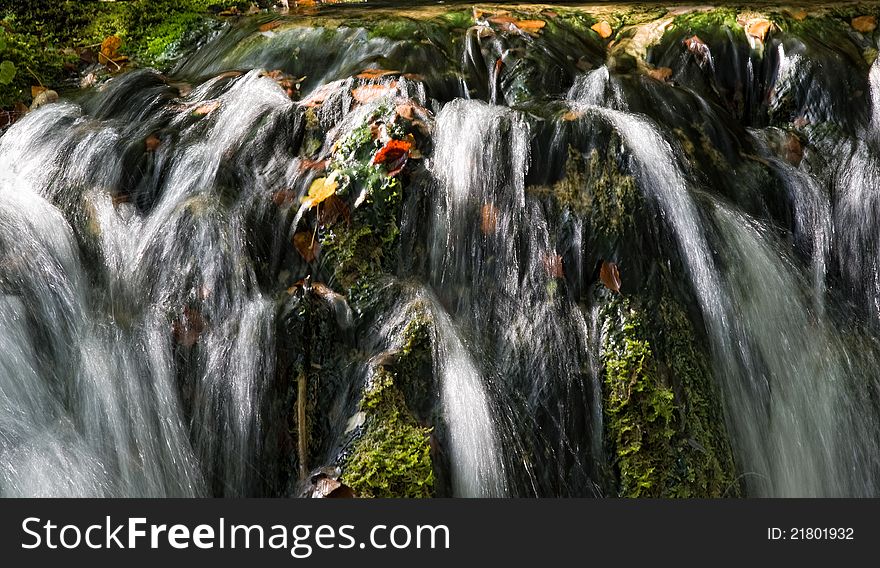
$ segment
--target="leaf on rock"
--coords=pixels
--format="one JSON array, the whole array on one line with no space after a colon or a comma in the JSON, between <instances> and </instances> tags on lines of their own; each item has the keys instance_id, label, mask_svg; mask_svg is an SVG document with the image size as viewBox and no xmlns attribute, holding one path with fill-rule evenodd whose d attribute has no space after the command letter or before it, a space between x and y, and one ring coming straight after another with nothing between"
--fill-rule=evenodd
<instances>
[{"instance_id":1,"label":"leaf on rock","mask_svg":"<svg viewBox=\"0 0 880 568\"><path fill-rule=\"evenodd\" d=\"M851 21L851 26L857 31L863 33L868 33L873 32L876 28L876 17L872 15L854 17Z\"/></svg>"},{"instance_id":2,"label":"leaf on rock","mask_svg":"<svg viewBox=\"0 0 880 568\"><path fill-rule=\"evenodd\" d=\"M391 81L387 84L373 84L363 85L359 87L353 88L351 93L354 100L361 104L366 104L378 99L393 95L397 89L397 81Z\"/></svg>"},{"instance_id":3,"label":"leaf on rock","mask_svg":"<svg viewBox=\"0 0 880 568\"><path fill-rule=\"evenodd\" d=\"M313 262L317 256L319 244L310 231L301 231L294 234L292 241L294 247L303 259L308 263Z\"/></svg>"},{"instance_id":4,"label":"leaf on rock","mask_svg":"<svg viewBox=\"0 0 880 568\"><path fill-rule=\"evenodd\" d=\"M620 293L621 281L618 266L612 262L602 261L599 277L604 286L616 293Z\"/></svg>"},{"instance_id":5,"label":"leaf on rock","mask_svg":"<svg viewBox=\"0 0 880 568\"><path fill-rule=\"evenodd\" d=\"M601 39L606 39L612 35L613 31L611 25L606 21L601 21L592 25L591 29L598 34Z\"/></svg>"},{"instance_id":6,"label":"leaf on rock","mask_svg":"<svg viewBox=\"0 0 880 568\"><path fill-rule=\"evenodd\" d=\"M562 256L555 252L550 253L546 253L542 255L541 260L545 270L551 278L559 278L564 277L563 261Z\"/></svg>"},{"instance_id":7,"label":"leaf on rock","mask_svg":"<svg viewBox=\"0 0 880 568\"><path fill-rule=\"evenodd\" d=\"M203 117L209 115L220 107L221 103L220 99L215 99L203 103L197 107L195 109L192 114L197 117Z\"/></svg>"},{"instance_id":8,"label":"leaf on rock","mask_svg":"<svg viewBox=\"0 0 880 568\"><path fill-rule=\"evenodd\" d=\"M267 32L274 29L278 27L282 24L282 20L274 20L263 24L259 26L259 32Z\"/></svg>"},{"instance_id":9,"label":"leaf on rock","mask_svg":"<svg viewBox=\"0 0 880 568\"><path fill-rule=\"evenodd\" d=\"M387 76L400 74L400 71L390 70L385 70L381 69L371 68L372 69L367 69L357 75L356 74L356 78L364 80L376 80Z\"/></svg>"},{"instance_id":10,"label":"leaf on rock","mask_svg":"<svg viewBox=\"0 0 880 568\"><path fill-rule=\"evenodd\" d=\"M328 226L334 224L341 219L350 225L350 211L348 206L345 201L336 195L332 195L324 201L323 208L321 208L318 221L321 226Z\"/></svg>"},{"instance_id":11,"label":"leaf on rock","mask_svg":"<svg viewBox=\"0 0 880 568\"><path fill-rule=\"evenodd\" d=\"M307 196L302 198L302 202L308 210L321 203L335 194L339 184L335 180L335 175L330 176L318 178L311 183Z\"/></svg>"},{"instance_id":12,"label":"leaf on rock","mask_svg":"<svg viewBox=\"0 0 880 568\"><path fill-rule=\"evenodd\" d=\"M201 334L206 330L206 323L200 312L185 305L181 316L176 319L172 324L172 333L174 338L177 343L185 347L191 347L197 343Z\"/></svg>"},{"instance_id":13,"label":"leaf on rock","mask_svg":"<svg viewBox=\"0 0 880 568\"><path fill-rule=\"evenodd\" d=\"M283 208L288 206L295 201L296 197L296 193L289 189L284 189L274 192L272 195L272 200L275 205L280 208Z\"/></svg>"},{"instance_id":14,"label":"leaf on rock","mask_svg":"<svg viewBox=\"0 0 880 568\"><path fill-rule=\"evenodd\" d=\"M498 211L497 207L490 203L485 203L481 209L481 234L488 235L495 233L497 229Z\"/></svg>"},{"instance_id":15,"label":"leaf on rock","mask_svg":"<svg viewBox=\"0 0 880 568\"><path fill-rule=\"evenodd\" d=\"M316 89L305 98L299 102L300 105L308 107L315 107L319 106L330 96L340 89L345 82L342 80L337 80L321 86Z\"/></svg>"},{"instance_id":16,"label":"leaf on rock","mask_svg":"<svg viewBox=\"0 0 880 568\"><path fill-rule=\"evenodd\" d=\"M147 151L150 152L155 151L161 144L161 140L154 134L150 134L145 140L145 146Z\"/></svg>"},{"instance_id":17,"label":"leaf on rock","mask_svg":"<svg viewBox=\"0 0 880 568\"><path fill-rule=\"evenodd\" d=\"M770 21L762 18L757 18L748 21L744 27L747 34L748 35L763 42L771 28L772 24Z\"/></svg>"},{"instance_id":18,"label":"leaf on rock","mask_svg":"<svg viewBox=\"0 0 880 568\"><path fill-rule=\"evenodd\" d=\"M393 176L400 172L406 164L410 152L413 148L413 142L410 140L402 140L392 139L387 142L374 156L371 163L375 165L380 164L385 164L389 176Z\"/></svg>"},{"instance_id":19,"label":"leaf on rock","mask_svg":"<svg viewBox=\"0 0 880 568\"><path fill-rule=\"evenodd\" d=\"M31 86L31 96L32 98L36 98L40 93L44 92L48 89L47 88L43 86Z\"/></svg>"},{"instance_id":20,"label":"leaf on rock","mask_svg":"<svg viewBox=\"0 0 880 568\"><path fill-rule=\"evenodd\" d=\"M98 58L99 64L107 66L113 65L116 69L120 69L120 63L129 60L126 56L118 54L118 51L122 45L122 41L118 36L112 35L107 37L102 41Z\"/></svg>"},{"instance_id":21,"label":"leaf on rock","mask_svg":"<svg viewBox=\"0 0 880 568\"><path fill-rule=\"evenodd\" d=\"M652 69L648 70L648 75L653 78L659 81L664 82L668 81L672 75L672 69L668 67L659 67Z\"/></svg>"}]
</instances>

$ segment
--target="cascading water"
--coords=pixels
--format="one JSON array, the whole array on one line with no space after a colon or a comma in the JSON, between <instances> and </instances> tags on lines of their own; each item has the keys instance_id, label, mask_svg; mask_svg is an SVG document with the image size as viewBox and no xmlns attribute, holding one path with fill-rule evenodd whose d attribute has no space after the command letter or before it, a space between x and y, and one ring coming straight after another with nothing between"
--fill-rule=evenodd
<instances>
[{"instance_id":1,"label":"cascading water","mask_svg":"<svg viewBox=\"0 0 880 568\"><path fill-rule=\"evenodd\" d=\"M850 61L806 33L744 38L727 26L705 42L679 22L635 65L625 43L605 45L594 32L551 11L526 20L467 11L444 20L427 10L385 38L368 18L330 26L292 19L267 28L259 18L228 26L183 59L169 77L150 70L129 71L30 113L0 137L0 494L94 496L292 495L313 492L313 480L331 474L366 494L404 490L402 478L423 493L472 497L617 494L629 475L642 495L875 496L880 494L880 349L876 341L880 275L873 181L880 173L877 149L879 66ZM838 94L828 59L865 73ZM428 327L426 344L413 343L414 322ZM871 101L848 104L868 84ZM703 354L711 383L698 383ZM379 453L372 469L350 471ZM668 326L673 312L685 338Z\"/></svg>"}]
</instances>

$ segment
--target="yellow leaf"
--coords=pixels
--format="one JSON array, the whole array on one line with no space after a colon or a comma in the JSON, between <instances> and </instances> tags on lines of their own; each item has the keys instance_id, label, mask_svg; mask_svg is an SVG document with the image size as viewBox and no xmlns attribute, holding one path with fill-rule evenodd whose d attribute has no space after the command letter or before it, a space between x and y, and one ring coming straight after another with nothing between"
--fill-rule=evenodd
<instances>
[{"instance_id":1,"label":"yellow leaf","mask_svg":"<svg viewBox=\"0 0 880 568\"><path fill-rule=\"evenodd\" d=\"M309 209L319 204L335 194L339 184L335 180L335 175L318 178L313 181L309 188L308 195L302 198L302 203Z\"/></svg>"}]
</instances>

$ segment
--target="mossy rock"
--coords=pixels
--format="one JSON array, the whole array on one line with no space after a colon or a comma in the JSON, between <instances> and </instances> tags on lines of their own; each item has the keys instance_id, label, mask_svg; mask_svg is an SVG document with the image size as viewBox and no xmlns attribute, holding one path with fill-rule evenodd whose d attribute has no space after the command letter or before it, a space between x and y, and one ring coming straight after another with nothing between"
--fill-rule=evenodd
<instances>
[{"instance_id":1,"label":"mossy rock","mask_svg":"<svg viewBox=\"0 0 880 568\"><path fill-rule=\"evenodd\" d=\"M695 333L684 311L668 297L649 302L617 296L604 304L601 310L603 338L602 343L603 393L606 435L618 482L618 495L628 497L711 497L734 496L738 494L732 456L706 355L698 346Z\"/></svg>"},{"instance_id":2,"label":"mossy rock","mask_svg":"<svg viewBox=\"0 0 880 568\"><path fill-rule=\"evenodd\" d=\"M434 495L434 473L431 457L431 429L419 426L407 409L403 394L396 384L394 375L380 366L374 374L361 403L361 410L367 414L366 430L361 438L357 440L351 453L344 465L342 480L361 497L396 498L428 498Z\"/></svg>"}]
</instances>

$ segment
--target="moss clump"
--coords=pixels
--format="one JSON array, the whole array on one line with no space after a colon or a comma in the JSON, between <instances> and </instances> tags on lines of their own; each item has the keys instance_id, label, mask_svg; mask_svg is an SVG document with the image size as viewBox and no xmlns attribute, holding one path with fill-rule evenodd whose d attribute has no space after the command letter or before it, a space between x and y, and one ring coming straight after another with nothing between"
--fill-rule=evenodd
<instances>
[{"instance_id":1,"label":"moss clump","mask_svg":"<svg viewBox=\"0 0 880 568\"><path fill-rule=\"evenodd\" d=\"M717 497L736 494L731 453L723 428L720 410L712 387L710 371L694 340L694 333L684 312L668 298L645 305L636 300L616 296L602 307L603 329L603 394L606 419L606 432L618 479L619 495L629 497Z\"/></svg>"},{"instance_id":2,"label":"moss clump","mask_svg":"<svg viewBox=\"0 0 880 568\"><path fill-rule=\"evenodd\" d=\"M377 371L361 403L361 410L368 415L366 432L356 443L352 453L344 465L343 479L359 496L385 498L432 498L434 491L434 473L430 453L430 429L419 426L408 412L402 393L395 383L394 375L380 367Z\"/></svg>"},{"instance_id":3,"label":"moss clump","mask_svg":"<svg viewBox=\"0 0 880 568\"><path fill-rule=\"evenodd\" d=\"M604 153L595 148L585 154L570 146L566 163L564 177L549 187L545 186L530 188L533 193L551 196L560 207L567 208L589 220L597 232L607 237L618 237L634 226L636 211L642 206L642 197L634 177L624 172L619 163L619 145L612 140Z\"/></svg>"}]
</instances>

